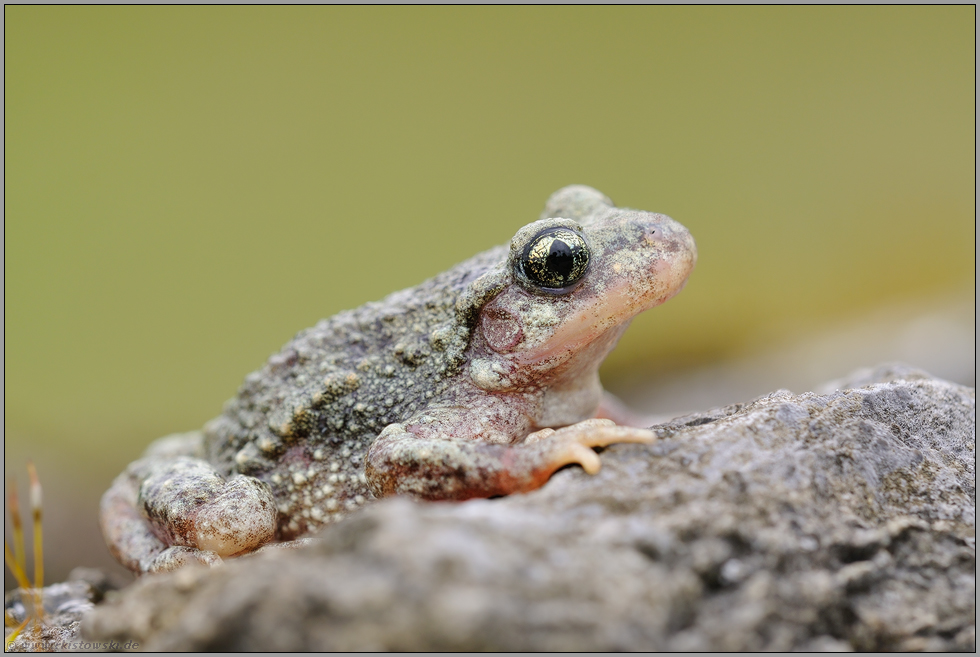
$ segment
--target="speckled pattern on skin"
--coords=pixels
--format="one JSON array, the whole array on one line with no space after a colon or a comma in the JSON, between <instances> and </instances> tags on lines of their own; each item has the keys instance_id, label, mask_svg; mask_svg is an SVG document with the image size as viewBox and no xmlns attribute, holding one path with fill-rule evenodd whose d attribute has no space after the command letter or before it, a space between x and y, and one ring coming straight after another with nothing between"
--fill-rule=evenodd
<instances>
[{"instance_id":1,"label":"speckled pattern on skin","mask_svg":"<svg viewBox=\"0 0 980 657\"><path fill-rule=\"evenodd\" d=\"M501 495L538 488L560 467L577 462L590 473L599 470L599 458L590 448L620 442L650 442L652 433L590 418L602 413L598 367L636 314L665 301L681 290L696 260L695 243L685 228L664 215L617 208L602 194L585 186L570 186L552 195L541 218L519 230L508 247L493 248L417 286L324 320L297 335L260 370L249 375L222 414L201 431L162 439L118 478L102 500L102 528L112 552L126 566L138 572L174 569L187 561L218 562L221 557L247 553L272 540L290 541L339 519L379 495L406 494L425 499L460 499Z\"/></svg>"}]
</instances>

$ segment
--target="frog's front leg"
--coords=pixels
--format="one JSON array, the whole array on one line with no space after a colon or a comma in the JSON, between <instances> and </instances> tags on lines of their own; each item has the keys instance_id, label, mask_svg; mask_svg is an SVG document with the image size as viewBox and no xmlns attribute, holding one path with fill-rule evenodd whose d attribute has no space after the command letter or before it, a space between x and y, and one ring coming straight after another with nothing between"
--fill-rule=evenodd
<instances>
[{"instance_id":1,"label":"frog's front leg","mask_svg":"<svg viewBox=\"0 0 980 657\"><path fill-rule=\"evenodd\" d=\"M392 424L385 428L369 449L365 470L369 485L378 497L396 494L406 494L429 500L461 500L530 491L540 487L560 468L570 464L580 464L588 474L595 474L602 467L599 457L591 448L620 443L652 443L656 436L647 430L619 426L607 419L591 419L556 430L544 429L531 434L520 444L503 444L436 436L422 437L411 432L402 424Z\"/></svg>"},{"instance_id":2,"label":"frog's front leg","mask_svg":"<svg viewBox=\"0 0 980 657\"><path fill-rule=\"evenodd\" d=\"M222 558L251 552L275 537L277 513L271 491L267 485L254 478L238 475L226 480L203 459L171 453L155 453L151 447L146 456L130 465L113 483L101 501L100 519L104 536L111 552L125 566L138 573L169 571L188 563L218 564Z\"/></svg>"}]
</instances>

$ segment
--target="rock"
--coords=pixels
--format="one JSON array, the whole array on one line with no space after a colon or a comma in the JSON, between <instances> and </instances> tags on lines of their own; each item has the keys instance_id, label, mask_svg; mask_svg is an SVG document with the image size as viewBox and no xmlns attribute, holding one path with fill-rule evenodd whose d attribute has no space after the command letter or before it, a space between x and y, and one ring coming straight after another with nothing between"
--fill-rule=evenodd
<instances>
[{"instance_id":1,"label":"rock","mask_svg":"<svg viewBox=\"0 0 980 657\"><path fill-rule=\"evenodd\" d=\"M861 377L863 387L820 394L779 391L753 401L680 418L653 428L661 439L652 446L620 445L603 451L603 469L596 477L569 467L532 494L462 503L414 503L400 498L382 501L325 530L317 543L296 551L273 551L210 569L185 568L173 574L145 576L125 590L113 593L84 620L84 634L94 640L135 641L149 650L535 650L975 650L975 391L894 366Z\"/></svg>"},{"instance_id":2,"label":"rock","mask_svg":"<svg viewBox=\"0 0 980 657\"><path fill-rule=\"evenodd\" d=\"M120 584L113 576L97 568L76 568L70 573L67 581L44 587L41 591L40 599L43 606L43 622L39 625L33 622L28 625L7 648L8 652L55 652L113 648L109 645L94 645L80 638L80 623L84 615L93 609L94 605L102 600L107 591L119 588ZM18 624L30 615L35 620L34 608L37 598L34 592L18 588L4 595L5 614Z\"/></svg>"},{"instance_id":3,"label":"rock","mask_svg":"<svg viewBox=\"0 0 980 657\"><path fill-rule=\"evenodd\" d=\"M934 378L929 373L902 363L884 363L875 367L861 368L842 378L833 380L817 388L816 392L828 394L836 391L862 387L878 383L898 381L928 380Z\"/></svg>"}]
</instances>

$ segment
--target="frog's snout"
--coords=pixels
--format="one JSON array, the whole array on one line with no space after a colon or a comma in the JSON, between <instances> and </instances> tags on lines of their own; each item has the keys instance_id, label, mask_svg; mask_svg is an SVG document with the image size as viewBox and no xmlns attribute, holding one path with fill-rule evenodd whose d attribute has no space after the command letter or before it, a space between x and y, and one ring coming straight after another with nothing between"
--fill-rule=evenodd
<instances>
[{"instance_id":1,"label":"frog's snout","mask_svg":"<svg viewBox=\"0 0 980 657\"><path fill-rule=\"evenodd\" d=\"M648 218L641 222L643 226L643 241L645 246L651 247L659 251L670 260L678 260L681 265L687 260L688 270L692 269L697 260L697 249L693 236L682 224L665 215L653 214Z\"/></svg>"},{"instance_id":2,"label":"frog's snout","mask_svg":"<svg viewBox=\"0 0 980 657\"><path fill-rule=\"evenodd\" d=\"M672 221L674 225L670 227L670 233L664 237L666 242L672 246L674 251L679 254L686 254L689 261L689 267L693 268L697 261L697 249L696 244L692 235L687 229L680 224Z\"/></svg>"},{"instance_id":3,"label":"frog's snout","mask_svg":"<svg viewBox=\"0 0 980 657\"><path fill-rule=\"evenodd\" d=\"M642 234L637 252L643 263L636 272L640 277L627 282L630 294L637 302L637 312L664 302L678 293L684 286L697 261L697 249L693 236L682 224L663 214L649 213L644 216L633 219L641 226Z\"/></svg>"}]
</instances>

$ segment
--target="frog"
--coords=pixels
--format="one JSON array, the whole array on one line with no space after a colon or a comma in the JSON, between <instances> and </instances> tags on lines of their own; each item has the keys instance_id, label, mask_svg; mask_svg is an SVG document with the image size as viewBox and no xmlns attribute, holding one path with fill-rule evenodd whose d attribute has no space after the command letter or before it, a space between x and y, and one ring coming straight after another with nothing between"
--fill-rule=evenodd
<instances>
[{"instance_id":1,"label":"frog","mask_svg":"<svg viewBox=\"0 0 980 657\"><path fill-rule=\"evenodd\" d=\"M191 563L217 566L226 559L305 543L317 531L384 497L403 495L419 500L461 501L526 493L544 486L558 469L580 466L588 475L598 472L602 463L595 449L622 443L650 443L655 434L639 427L599 382L598 368L636 315L665 302L683 289L698 257L694 239L686 228L666 215L619 207L595 188L575 184L552 193L538 219L520 228L508 244L489 249L415 286L321 321L298 334L258 370L246 376L238 392L202 430L159 438L117 477L101 500L100 523L109 550L119 562L137 574L171 571Z\"/></svg>"}]
</instances>

